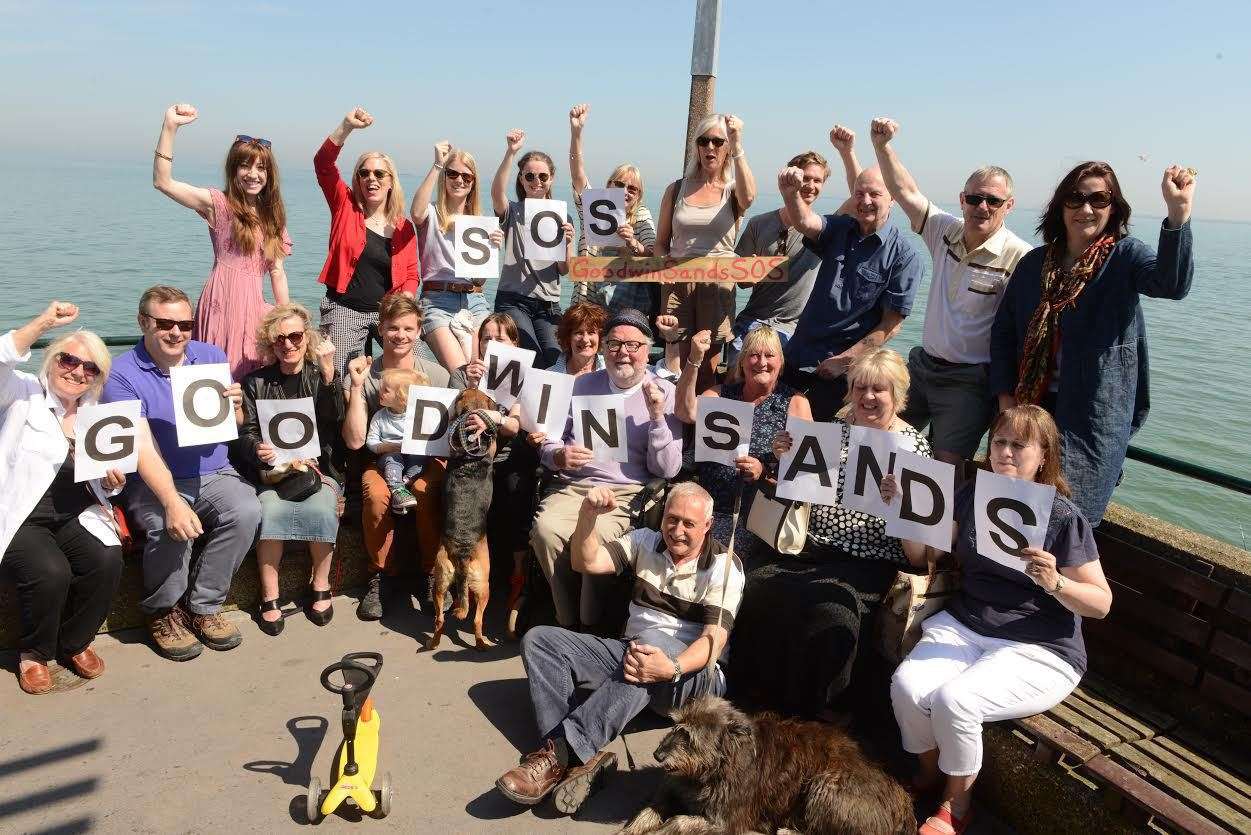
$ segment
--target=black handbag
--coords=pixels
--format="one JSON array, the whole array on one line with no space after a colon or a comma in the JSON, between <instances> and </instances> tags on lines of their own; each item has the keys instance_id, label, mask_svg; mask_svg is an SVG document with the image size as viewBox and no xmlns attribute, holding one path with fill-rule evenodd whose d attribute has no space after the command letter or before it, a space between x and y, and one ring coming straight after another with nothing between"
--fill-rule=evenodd
<instances>
[{"instance_id":1,"label":"black handbag","mask_svg":"<svg viewBox=\"0 0 1251 835\"><path fill-rule=\"evenodd\" d=\"M320 491L322 482L319 472L313 466L303 470L292 470L289 475L273 485L274 492L280 499L293 502L300 502L314 495Z\"/></svg>"}]
</instances>

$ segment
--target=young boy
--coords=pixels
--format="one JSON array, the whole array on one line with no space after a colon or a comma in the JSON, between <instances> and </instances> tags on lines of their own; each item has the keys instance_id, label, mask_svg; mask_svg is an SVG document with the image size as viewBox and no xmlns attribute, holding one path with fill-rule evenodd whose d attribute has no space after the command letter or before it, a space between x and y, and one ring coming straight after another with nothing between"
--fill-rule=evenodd
<instances>
[{"instance_id":1,"label":"young boy","mask_svg":"<svg viewBox=\"0 0 1251 835\"><path fill-rule=\"evenodd\" d=\"M390 508L393 513L404 514L417 504L417 500L408 486L424 470L426 456L401 453L409 385L428 385L428 379L421 372L410 369L387 369L381 372L379 394L380 407L371 420L366 439L367 448L378 456L378 467L391 493Z\"/></svg>"}]
</instances>

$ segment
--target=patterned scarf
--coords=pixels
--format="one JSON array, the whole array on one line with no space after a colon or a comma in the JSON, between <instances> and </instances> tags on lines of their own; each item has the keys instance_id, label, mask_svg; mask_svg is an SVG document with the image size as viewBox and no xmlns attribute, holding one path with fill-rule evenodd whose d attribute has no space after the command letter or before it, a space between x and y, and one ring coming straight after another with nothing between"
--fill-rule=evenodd
<instances>
[{"instance_id":1,"label":"patterned scarf","mask_svg":"<svg viewBox=\"0 0 1251 835\"><path fill-rule=\"evenodd\" d=\"M1040 301L1028 324L1018 372L1018 383L1014 394L1018 404L1038 404L1047 389L1059 343L1059 318L1061 313L1074 305L1089 280L1097 275L1116 244L1116 238L1106 234L1091 244L1068 271L1060 267L1060 257L1064 251L1064 241L1058 241L1048 248L1042 269Z\"/></svg>"}]
</instances>

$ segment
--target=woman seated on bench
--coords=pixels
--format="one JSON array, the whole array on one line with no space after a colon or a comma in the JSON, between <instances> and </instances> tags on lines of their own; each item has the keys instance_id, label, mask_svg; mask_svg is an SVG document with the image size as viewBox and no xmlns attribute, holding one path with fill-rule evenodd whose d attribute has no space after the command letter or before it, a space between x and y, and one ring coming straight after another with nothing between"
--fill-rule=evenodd
<instances>
[{"instance_id":1,"label":"woman seated on bench","mask_svg":"<svg viewBox=\"0 0 1251 835\"><path fill-rule=\"evenodd\" d=\"M891 698L905 750L919 755L920 771L913 781L918 791L942 789L942 804L920 829L922 835L946 835L963 832L969 823L970 791L982 764L982 723L1025 717L1050 709L1067 697L1078 683L1088 663L1081 631L1081 617L1103 618L1109 611L1112 595L1101 566L1091 527L1069 497L1069 488L1062 475L1057 427L1048 412L1032 404L1003 411L991 426L987 458L994 473L1056 486L1056 492L1043 549L1027 548L1023 550L1024 573L1004 566L977 553L974 514L974 481L963 485L956 494L952 544L962 572L962 588L947 610L926 619L921 640L895 672L891 684ZM920 543L903 540L904 551L915 561L938 559L939 552ZM889 503L899 491L893 474L882 479L882 498Z\"/></svg>"}]
</instances>

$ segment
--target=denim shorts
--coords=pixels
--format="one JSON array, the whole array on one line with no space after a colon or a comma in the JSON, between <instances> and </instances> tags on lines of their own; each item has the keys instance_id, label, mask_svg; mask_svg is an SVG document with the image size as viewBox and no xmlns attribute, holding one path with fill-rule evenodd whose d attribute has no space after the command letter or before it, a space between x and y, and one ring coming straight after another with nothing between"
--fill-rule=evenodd
<instances>
[{"instance_id":1,"label":"denim shorts","mask_svg":"<svg viewBox=\"0 0 1251 835\"><path fill-rule=\"evenodd\" d=\"M428 336L441 327L468 329L474 335L484 319L491 313L491 309L483 293L468 293L445 290L423 291L421 299L421 307L423 315L422 336Z\"/></svg>"},{"instance_id":2,"label":"denim shorts","mask_svg":"<svg viewBox=\"0 0 1251 835\"><path fill-rule=\"evenodd\" d=\"M336 542L339 522L337 512L338 493L324 482L319 492L299 502L288 501L280 498L272 488L258 491L262 512L259 539L263 540L320 542L332 544Z\"/></svg>"}]
</instances>

